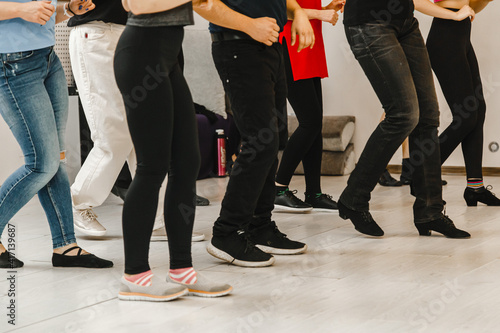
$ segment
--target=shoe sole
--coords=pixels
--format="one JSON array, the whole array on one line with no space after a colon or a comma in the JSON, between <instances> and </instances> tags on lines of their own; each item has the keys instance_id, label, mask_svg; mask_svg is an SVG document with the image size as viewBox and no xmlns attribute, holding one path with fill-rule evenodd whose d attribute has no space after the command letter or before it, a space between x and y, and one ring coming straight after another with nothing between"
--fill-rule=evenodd
<instances>
[{"instance_id":1,"label":"shoe sole","mask_svg":"<svg viewBox=\"0 0 500 333\"><path fill-rule=\"evenodd\" d=\"M315 212L323 212L328 213L339 214L338 209L334 209L320 208L313 208L312 211Z\"/></svg>"},{"instance_id":2,"label":"shoe sole","mask_svg":"<svg viewBox=\"0 0 500 333\"><path fill-rule=\"evenodd\" d=\"M180 292L170 295L160 296L141 293L133 293L119 292L118 297L120 300L129 301L142 301L161 302L170 301L178 298L188 294L190 290L186 289Z\"/></svg>"},{"instance_id":3,"label":"shoe sole","mask_svg":"<svg viewBox=\"0 0 500 333\"><path fill-rule=\"evenodd\" d=\"M168 238L165 236L151 236L151 242L164 242L168 241ZM205 235L203 234L193 234L191 240L193 242L199 242L204 240L205 239Z\"/></svg>"},{"instance_id":4,"label":"shoe sole","mask_svg":"<svg viewBox=\"0 0 500 333\"><path fill-rule=\"evenodd\" d=\"M90 236L94 236L98 237L103 236L105 235L107 231L106 230L102 231L95 231L79 228L75 223L74 225L74 229L83 234Z\"/></svg>"},{"instance_id":5,"label":"shoe sole","mask_svg":"<svg viewBox=\"0 0 500 333\"><path fill-rule=\"evenodd\" d=\"M207 252L213 256L219 259L230 263L238 266L247 267L262 267L271 266L275 262L275 258L273 257L266 261L245 261L236 259L227 253L217 248L210 243L209 243L207 247Z\"/></svg>"},{"instance_id":6,"label":"shoe sole","mask_svg":"<svg viewBox=\"0 0 500 333\"><path fill-rule=\"evenodd\" d=\"M233 289L233 287L231 287L226 290L223 291L211 292L200 290L188 289L189 291L187 295L190 296L194 296L208 298L212 298L219 297L227 295L231 293Z\"/></svg>"},{"instance_id":7,"label":"shoe sole","mask_svg":"<svg viewBox=\"0 0 500 333\"><path fill-rule=\"evenodd\" d=\"M304 245L304 247L299 249L283 249L270 247L262 245L257 245L255 246L264 252L269 254L286 255L292 255L305 253L307 249L307 245Z\"/></svg>"},{"instance_id":8,"label":"shoe sole","mask_svg":"<svg viewBox=\"0 0 500 333\"><path fill-rule=\"evenodd\" d=\"M302 208L295 208L281 205L277 205L275 204L274 212L289 212L302 213L306 213L312 211L313 209L312 207Z\"/></svg>"}]
</instances>

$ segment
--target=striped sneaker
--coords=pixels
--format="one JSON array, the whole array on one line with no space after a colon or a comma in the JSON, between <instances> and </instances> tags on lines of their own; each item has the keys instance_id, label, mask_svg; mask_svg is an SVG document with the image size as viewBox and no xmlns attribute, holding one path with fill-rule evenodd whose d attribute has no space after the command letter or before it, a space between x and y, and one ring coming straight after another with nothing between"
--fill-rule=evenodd
<instances>
[{"instance_id":1,"label":"striped sneaker","mask_svg":"<svg viewBox=\"0 0 500 333\"><path fill-rule=\"evenodd\" d=\"M188 290L185 286L166 282L154 276L152 278L151 285L142 286L129 281L122 276L120 290L118 296L119 300L134 301L149 301L160 302L173 300L187 294Z\"/></svg>"},{"instance_id":2,"label":"striped sneaker","mask_svg":"<svg viewBox=\"0 0 500 333\"><path fill-rule=\"evenodd\" d=\"M211 298L223 296L230 294L233 289L233 287L227 284L223 284L214 282L208 279L199 273L196 273L195 283L189 284L177 281L180 279L184 280L182 276L174 276L169 273L167 277L167 282L181 285L187 287L189 291L187 295ZM189 275L189 272L184 273ZM187 276L188 279L189 281L189 277Z\"/></svg>"}]
</instances>

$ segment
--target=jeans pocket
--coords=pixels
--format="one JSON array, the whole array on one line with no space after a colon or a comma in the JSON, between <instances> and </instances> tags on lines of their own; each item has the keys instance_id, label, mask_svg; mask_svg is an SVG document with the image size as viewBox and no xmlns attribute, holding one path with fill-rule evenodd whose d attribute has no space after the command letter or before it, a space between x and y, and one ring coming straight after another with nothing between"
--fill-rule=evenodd
<instances>
[{"instance_id":1,"label":"jeans pocket","mask_svg":"<svg viewBox=\"0 0 500 333\"><path fill-rule=\"evenodd\" d=\"M101 28L94 27L88 28L90 27L79 27L81 39L82 38L83 38L87 40L99 40L105 37L106 33L106 30Z\"/></svg>"}]
</instances>

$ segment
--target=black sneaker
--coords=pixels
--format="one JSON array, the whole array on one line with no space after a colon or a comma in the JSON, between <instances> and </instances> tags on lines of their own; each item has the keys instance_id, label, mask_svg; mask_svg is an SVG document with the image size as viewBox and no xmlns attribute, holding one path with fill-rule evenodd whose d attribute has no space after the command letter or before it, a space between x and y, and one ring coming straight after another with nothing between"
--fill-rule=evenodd
<instances>
[{"instance_id":1,"label":"black sneaker","mask_svg":"<svg viewBox=\"0 0 500 333\"><path fill-rule=\"evenodd\" d=\"M383 236L384 232L373 219L369 211L355 211L348 208L339 201L338 204L339 214L341 218L345 220L349 218L354 225L356 230L364 234L375 236Z\"/></svg>"},{"instance_id":2,"label":"black sneaker","mask_svg":"<svg viewBox=\"0 0 500 333\"><path fill-rule=\"evenodd\" d=\"M308 212L312 210L312 207L295 196L298 190L290 191L287 187L286 190L277 192L274 203L275 207L275 211L299 212Z\"/></svg>"},{"instance_id":3,"label":"black sneaker","mask_svg":"<svg viewBox=\"0 0 500 333\"><path fill-rule=\"evenodd\" d=\"M313 195L305 194L305 202L311 205L314 211L331 212L338 213L338 209L337 202L333 200L332 196L322 193L312 194Z\"/></svg>"},{"instance_id":4,"label":"black sneaker","mask_svg":"<svg viewBox=\"0 0 500 333\"><path fill-rule=\"evenodd\" d=\"M442 234L448 238L469 238L472 236L467 232L456 228L452 220L448 216L444 215L440 218L429 222L423 223L416 223L415 225L421 236L430 236L432 231L438 232Z\"/></svg>"},{"instance_id":5,"label":"black sneaker","mask_svg":"<svg viewBox=\"0 0 500 333\"><path fill-rule=\"evenodd\" d=\"M250 241L248 233L242 230L240 230L224 237L214 236L208 245L207 248L208 253L217 258L235 265L247 267L263 267L272 265L275 260L273 256L262 251L256 247L254 243Z\"/></svg>"},{"instance_id":6,"label":"black sneaker","mask_svg":"<svg viewBox=\"0 0 500 333\"><path fill-rule=\"evenodd\" d=\"M306 244L288 239L285 234L281 233L278 229L274 221L270 221L270 222L256 228L250 229L250 239L255 243L258 248L267 253L287 255L304 253L307 249Z\"/></svg>"}]
</instances>

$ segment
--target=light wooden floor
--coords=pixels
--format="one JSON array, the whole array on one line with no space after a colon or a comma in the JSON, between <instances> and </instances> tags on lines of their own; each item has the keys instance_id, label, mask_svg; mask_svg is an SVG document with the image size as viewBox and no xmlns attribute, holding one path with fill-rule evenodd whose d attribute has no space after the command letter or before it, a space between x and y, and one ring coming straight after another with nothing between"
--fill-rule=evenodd
<instances>
[{"instance_id":1,"label":"light wooden floor","mask_svg":"<svg viewBox=\"0 0 500 333\"><path fill-rule=\"evenodd\" d=\"M7 272L0 271L0 332L142 332L499 332L500 277L500 208L482 206L467 208L462 197L465 181L463 176L445 176L449 183L444 189L444 198L448 202L447 213L459 227L471 232L472 238L468 240L447 239L438 235L431 237L419 237L412 223L412 200L408 186L400 188L375 188L371 204L372 214L387 234L381 239L366 237L355 231L351 223L328 213L292 214L276 213L274 217L282 231L291 238L306 242L310 248L307 254L295 256L277 256L275 265L268 268L243 268L225 264L209 255L205 249L207 241L193 244L194 266L210 278L228 282L235 287L232 296L216 299L187 297L168 303L124 302L117 299L119 280L123 270L123 249L120 224L121 204L119 199L112 197L95 211L109 232L105 239L77 238L81 246L115 262L114 268L106 270L64 269L52 268L50 234L43 212L37 200L31 202L12 220L17 226L17 256L25 262L25 267L17 270L17 323L15 327L7 324L8 287ZM195 229L210 238L212 222L217 217L226 179L210 179L199 182L199 193L212 201L211 206L198 208ZM151 243L150 262L156 274L164 278L168 269L167 243ZM348 177L323 177L323 190L337 198ZM303 177L294 177L291 187L303 192ZM500 191L500 178L490 177L485 180Z\"/></svg>"}]
</instances>

